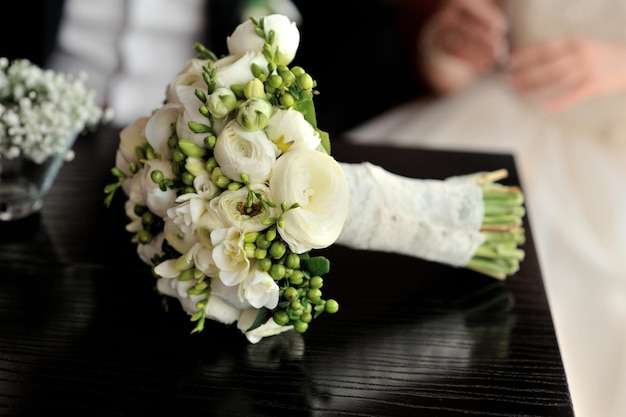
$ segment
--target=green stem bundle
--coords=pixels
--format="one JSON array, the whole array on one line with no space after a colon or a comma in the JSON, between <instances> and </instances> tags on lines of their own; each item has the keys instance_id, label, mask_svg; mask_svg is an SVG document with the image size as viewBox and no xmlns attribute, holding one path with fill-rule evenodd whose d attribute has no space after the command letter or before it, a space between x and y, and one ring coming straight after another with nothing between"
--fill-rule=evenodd
<instances>
[{"instance_id":1,"label":"green stem bundle","mask_svg":"<svg viewBox=\"0 0 626 417\"><path fill-rule=\"evenodd\" d=\"M508 176L508 171L503 169L474 175L476 183L483 188L484 216L481 231L485 238L484 242L478 247L474 255L465 267L497 279L502 280L518 271L520 263L525 258L525 251L519 247L525 243L525 230L523 224L523 218L526 213L524 206L524 196L520 187L503 185L496 182Z\"/></svg>"}]
</instances>

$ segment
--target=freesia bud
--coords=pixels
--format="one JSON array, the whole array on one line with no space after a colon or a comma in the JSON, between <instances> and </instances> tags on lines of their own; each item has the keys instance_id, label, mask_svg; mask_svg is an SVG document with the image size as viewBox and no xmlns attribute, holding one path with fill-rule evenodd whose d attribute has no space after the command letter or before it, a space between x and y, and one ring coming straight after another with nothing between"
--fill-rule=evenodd
<instances>
[{"instance_id":1,"label":"freesia bud","mask_svg":"<svg viewBox=\"0 0 626 417\"><path fill-rule=\"evenodd\" d=\"M265 94L263 82L257 78L253 78L253 79L247 82L244 87L244 96L248 99L255 97L260 98L265 98Z\"/></svg>"}]
</instances>

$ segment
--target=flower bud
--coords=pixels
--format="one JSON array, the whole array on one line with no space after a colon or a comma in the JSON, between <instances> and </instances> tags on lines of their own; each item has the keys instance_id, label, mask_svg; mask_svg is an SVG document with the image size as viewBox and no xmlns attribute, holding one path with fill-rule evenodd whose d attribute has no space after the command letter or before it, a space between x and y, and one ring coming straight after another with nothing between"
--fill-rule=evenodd
<instances>
[{"instance_id":1,"label":"flower bud","mask_svg":"<svg viewBox=\"0 0 626 417\"><path fill-rule=\"evenodd\" d=\"M237 99L234 93L231 89L224 87L219 87L207 98L207 106L209 110L215 118L220 119L225 117L237 107Z\"/></svg>"},{"instance_id":2,"label":"flower bud","mask_svg":"<svg viewBox=\"0 0 626 417\"><path fill-rule=\"evenodd\" d=\"M178 144L182 152L186 155L190 157L194 157L199 158L205 155L206 150L196 144L192 141L187 139L180 139Z\"/></svg>"},{"instance_id":3,"label":"flower bud","mask_svg":"<svg viewBox=\"0 0 626 417\"><path fill-rule=\"evenodd\" d=\"M262 130L266 126L272 113L272 105L267 100L256 97L252 97L243 103L240 108L237 117L237 121L241 127L248 131Z\"/></svg>"},{"instance_id":4,"label":"flower bud","mask_svg":"<svg viewBox=\"0 0 626 417\"><path fill-rule=\"evenodd\" d=\"M244 96L248 99L255 97L258 98L265 98L265 94L263 82L257 78L253 78L245 84L244 89Z\"/></svg>"}]
</instances>

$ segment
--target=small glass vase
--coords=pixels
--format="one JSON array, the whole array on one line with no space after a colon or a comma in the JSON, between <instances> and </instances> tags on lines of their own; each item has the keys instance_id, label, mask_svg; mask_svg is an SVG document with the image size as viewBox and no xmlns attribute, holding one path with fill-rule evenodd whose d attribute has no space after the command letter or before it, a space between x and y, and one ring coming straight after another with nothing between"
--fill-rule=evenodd
<instances>
[{"instance_id":1,"label":"small glass vase","mask_svg":"<svg viewBox=\"0 0 626 417\"><path fill-rule=\"evenodd\" d=\"M22 156L9 159L0 155L0 221L9 221L21 219L36 213L41 209L44 197L50 189L58 173L66 158L67 151L72 147L76 138L76 134L67 139L65 146L65 151L52 155L41 163L36 163L29 159Z\"/></svg>"}]
</instances>

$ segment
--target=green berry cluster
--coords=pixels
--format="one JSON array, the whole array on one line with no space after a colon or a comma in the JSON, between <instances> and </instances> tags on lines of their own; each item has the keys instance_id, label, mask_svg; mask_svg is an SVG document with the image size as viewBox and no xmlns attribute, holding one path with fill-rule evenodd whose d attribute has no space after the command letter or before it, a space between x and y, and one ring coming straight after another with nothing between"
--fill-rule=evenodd
<instances>
[{"instance_id":1,"label":"green berry cluster","mask_svg":"<svg viewBox=\"0 0 626 417\"><path fill-rule=\"evenodd\" d=\"M308 329L309 323L323 312L334 313L338 311L339 306L336 300L330 299L326 300L322 298L323 275L328 271L328 260L321 257L310 258L309 253L301 254L292 253L277 233L276 226L274 225L264 231L247 233L244 238L246 256L256 260L256 264L259 269L268 273L277 283L279 287L279 301L278 306L272 313L273 320L280 325L293 325L295 330L302 333Z\"/></svg>"}]
</instances>

